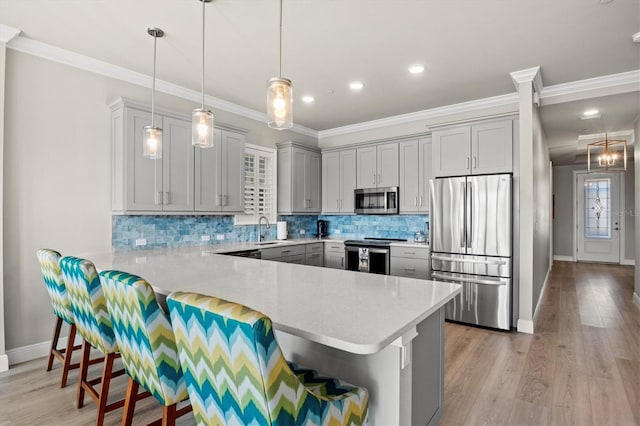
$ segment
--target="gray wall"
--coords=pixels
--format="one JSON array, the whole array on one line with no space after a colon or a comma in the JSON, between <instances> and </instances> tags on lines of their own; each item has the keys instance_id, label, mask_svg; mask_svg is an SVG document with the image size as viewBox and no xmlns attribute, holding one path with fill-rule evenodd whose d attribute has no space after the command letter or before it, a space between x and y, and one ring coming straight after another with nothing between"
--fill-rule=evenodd
<instances>
[{"instance_id":1,"label":"gray wall","mask_svg":"<svg viewBox=\"0 0 640 426\"><path fill-rule=\"evenodd\" d=\"M538 108L533 107L533 180L534 186L533 191L534 213L533 268L533 291L532 308L534 312L539 300L551 263L550 243L551 231L550 215L551 207L549 202L551 189L550 174L550 166L547 142L541 123Z\"/></svg>"},{"instance_id":2,"label":"gray wall","mask_svg":"<svg viewBox=\"0 0 640 426\"><path fill-rule=\"evenodd\" d=\"M147 89L8 49L6 79L3 236L4 252L4 277L6 348L10 350L50 339L53 325L53 316L35 255L37 248L50 247L67 254L111 250L111 189L110 110L107 104L121 96L148 103L151 92ZM274 148L276 142L294 140L313 145L318 144L316 140L291 132L270 130L266 124L222 111L215 111L217 122L248 129L247 142ZM189 113L196 105L190 102L163 94L156 94L156 104L165 108Z\"/></svg>"},{"instance_id":3,"label":"gray wall","mask_svg":"<svg viewBox=\"0 0 640 426\"><path fill-rule=\"evenodd\" d=\"M634 211L635 217L635 234L629 234L631 235L635 235L635 284L634 297L636 302L640 307L640 195L635 198L635 207ZM635 122L634 131L634 164L636 169L640 170L640 117L638 117ZM640 189L640 173L637 173L635 177L635 188L634 193Z\"/></svg>"},{"instance_id":4,"label":"gray wall","mask_svg":"<svg viewBox=\"0 0 640 426\"><path fill-rule=\"evenodd\" d=\"M562 256L573 257L575 252L575 244L573 232L575 210L574 187L574 171L586 171L586 165L553 166L553 192L555 199L555 218L553 222L554 250L554 256ZM635 217L632 213L635 205L635 181L634 164L630 161L627 166L627 171L622 176L625 188L625 206L623 215L625 234L625 242L624 251L621 255L622 260L627 261L635 259Z\"/></svg>"}]
</instances>

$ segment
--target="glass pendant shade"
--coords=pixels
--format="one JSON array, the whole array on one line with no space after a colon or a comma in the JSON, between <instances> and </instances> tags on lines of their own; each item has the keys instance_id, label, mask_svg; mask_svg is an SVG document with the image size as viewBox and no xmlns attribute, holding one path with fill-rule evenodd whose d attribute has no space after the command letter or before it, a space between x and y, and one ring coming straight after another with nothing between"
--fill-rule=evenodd
<instances>
[{"instance_id":1,"label":"glass pendant shade","mask_svg":"<svg viewBox=\"0 0 640 426\"><path fill-rule=\"evenodd\" d=\"M205 109L194 109L192 115L192 145L199 148L210 148L214 146L214 115L212 111Z\"/></svg>"},{"instance_id":2,"label":"glass pendant shade","mask_svg":"<svg viewBox=\"0 0 640 426\"><path fill-rule=\"evenodd\" d=\"M293 127L293 119L292 106L293 98L291 81L285 78L273 78L267 81L268 92L267 93L267 105L268 127L280 130L285 129L289 129Z\"/></svg>"},{"instance_id":3,"label":"glass pendant shade","mask_svg":"<svg viewBox=\"0 0 640 426\"><path fill-rule=\"evenodd\" d=\"M162 159L162 139L163 133L161 128L153 126L145 126L144 128L143 153L144 157L151 159Z\"/></svg>"}]
</instances>

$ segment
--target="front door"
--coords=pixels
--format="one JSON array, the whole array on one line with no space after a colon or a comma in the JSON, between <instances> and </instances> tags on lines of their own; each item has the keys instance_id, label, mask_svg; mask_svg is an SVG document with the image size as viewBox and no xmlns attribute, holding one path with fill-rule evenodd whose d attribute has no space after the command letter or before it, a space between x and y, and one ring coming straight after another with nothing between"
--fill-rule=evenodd
<instances>
[{"instance_id":1,"label":"front door","mask_svg":"<svg viewBox=\"0 0 640 426\"><path fill-rule=\"evenodd\" d=\"M582 173L578 174L576 191L577 203L577 261L590 261L620 263L620 257L620 189L620 173Z\"/></svg>"}]
</instances>

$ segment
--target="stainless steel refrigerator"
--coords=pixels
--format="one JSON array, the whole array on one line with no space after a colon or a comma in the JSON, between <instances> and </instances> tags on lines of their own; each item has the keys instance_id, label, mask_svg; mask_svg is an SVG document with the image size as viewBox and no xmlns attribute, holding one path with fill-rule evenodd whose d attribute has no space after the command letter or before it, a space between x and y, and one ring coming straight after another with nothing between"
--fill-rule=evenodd
<instances>
[{"instance_id":1,"label":"stainless steel refrigerator","mask_svg":"<svg viewBox=\"0 0 640 426\"><path fill-rule=\"evenodd\" d=\"M463 285L463 292L445 306L445 317L450 320L508 330L511 324L512 270L512 178L510 174L438 178L430 180L431 191L430 210L432 280L454 282Z\"/></svg>"}]
</instances>

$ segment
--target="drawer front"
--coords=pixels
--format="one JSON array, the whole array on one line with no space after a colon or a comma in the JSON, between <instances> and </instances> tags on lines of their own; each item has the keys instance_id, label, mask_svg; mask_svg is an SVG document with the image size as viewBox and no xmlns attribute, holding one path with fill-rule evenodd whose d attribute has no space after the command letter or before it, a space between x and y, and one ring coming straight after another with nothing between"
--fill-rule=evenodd
<instances>
[{"instance_id":1,"label":"drawer front","mask_svg":"<svg viewBox=\"0 0 640 426\"><path fill-rule=\"evenodd\" d=\"M340 253L344 254L344 250L345 248L344 243L340 242L331 242L328 241L324 242L324 248L325 254L328 253Z\"/></svg>"},{"instance_id":2,"label":"drawer front","mask_svg":"<svg viewBox=\"0 0 640 426\"><path fill-rule=\"evenodd\" d=\"M307 254L312 253L323 253L324 251L324 243L313 243L309 244L306 244L306 252Z\"/></svg>"},{"instance_id":3,"label":"drawer front","mask_svg":"<svg viewBox=\"0 0 640 426\"><path fill-rule=\"evenodd\" d=\"M282 257L280 260L281 262L304 265L305 263L305 254L294 254L296 255L285 256L287 257Z\"/></svg>"},{"instance_id":4,"label":"drawer front","mask_svg":"<svg viewBox=\"0 0 640 426\"><path fill-rule=\"evenodd\" d=\"M403 257L390 257L390 274L395 276L424 279L429 279L430 273L430 265L426 259L415 259Z\"/></svg>"},{"instance_id":5,"label":"drawer front","mask_svg":"<svg viewBox=\"0 0 640 426\"><path fill-rule=\"evenodd\" d=\"M270 260L287 257L299 255L303 255L304 259L305 249L304 245L287 245L282 247L278 247L262 248L261 253L262 259L266 260ZM283 259L282 261L287 261Z\"/></svg>"},{"instance_id":6,"label":"drawer front","mask_svg":"<svg viewBox=\"0 0 640 426\"><path fill-rule=\"evenodd\" d=\"M317 266L323 266L324 264L324 259L323 252L318 252L320 253L306 253L305 263L306 265Z\"/></svg>"},{"instance_id":7,"label":"drawer front","mask_svg":"<svg viewBox=\"0 0 640 426\"><path fill-rule=\"evenodd\" d=\"M340 253L332 252L326 252L324 257L325 263L324 261L324 266L329 268L338 269L345 269L345 256L344 251Z\"/></svg>"},{"instance_id":8,"label":"drawer front","mask_svg":"<svg viewBox=\"0 0 640 426\"><path fill-rule=\"evenodd\" d=\"M390 256L395 257L402 257L428 260L430 251L428 248L416 247L391 246Z\"/></svg>"}]
</instances>

